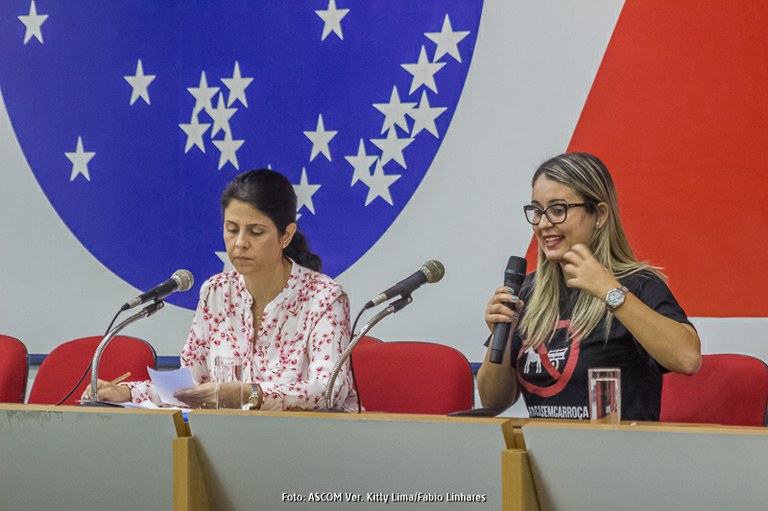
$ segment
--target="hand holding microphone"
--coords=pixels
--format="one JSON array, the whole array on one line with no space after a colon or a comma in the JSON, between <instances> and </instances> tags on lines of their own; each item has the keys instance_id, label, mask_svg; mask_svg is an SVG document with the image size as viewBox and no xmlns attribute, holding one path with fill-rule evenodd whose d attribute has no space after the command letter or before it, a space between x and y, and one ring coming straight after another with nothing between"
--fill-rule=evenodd
<instances>
[{"instance_id":1,"label":"hand holding microphone","mask_svg":"<svg viewBox=\"0 0 768 511\"><path fill-rule=\"evenodd\" d=\"M516 327L517 307L521 307L518 301L514 306L515 310L510 309L507 304L511 302L511 296L519 293L525 278L527 263L524 258L513 256L509 259L504 275L504 287L497 289L486 310L486 321L490 327L494 322L493 337L491 343L490 362L500 364L504 353L513 321Z\"/></svg>"}]
</instances>

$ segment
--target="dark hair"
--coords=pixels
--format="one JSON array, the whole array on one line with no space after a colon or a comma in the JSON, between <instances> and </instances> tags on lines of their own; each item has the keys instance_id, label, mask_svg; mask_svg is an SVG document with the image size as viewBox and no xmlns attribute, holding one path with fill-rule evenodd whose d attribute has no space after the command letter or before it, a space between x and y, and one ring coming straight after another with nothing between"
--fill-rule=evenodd
<instances>
[{"instance_id":1,"label":"dark hair","mask_svg":"<svg viewBox=\"0 0 768 511\"><path fill-rule=\"evenodd\" d=\"M228 184L221 196L221 206L224 211L233 199L248 203L271 219L276 226L280 234L284 234L288 225L296 222L296 212L297 198L292 183L280 173L270 169L259 169L249 171L238 175ZM311 252L307 240L301 232L297 229L290 243L283 251L284 255L290 258L300 265L316 271L321 271L322 262L319 256Z\"/></svg>"}]
</instances>

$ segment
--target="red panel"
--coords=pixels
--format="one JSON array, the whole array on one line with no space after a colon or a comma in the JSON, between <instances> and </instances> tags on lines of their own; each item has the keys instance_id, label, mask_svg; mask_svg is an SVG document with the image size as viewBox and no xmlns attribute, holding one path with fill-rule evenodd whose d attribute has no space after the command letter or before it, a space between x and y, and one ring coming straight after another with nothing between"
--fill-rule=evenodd
<instances>
[{"instance_id":1,"label":"red panel","mask_svg":"<svg viewBox=\"0 0 768 511\"><path fill-rule=\"evenodd\" d=\"M768 285L766 242L768 238L768 35L768 3L743 0L703 3L698 0L627 0L571 141L568 151L588 151L601 157L611 171L618 187L622 218L631 243L640 258L662 266L679 301L691 316L745 316L768 317L768 301L763 298Z\"/></svg>"}]
</instances>

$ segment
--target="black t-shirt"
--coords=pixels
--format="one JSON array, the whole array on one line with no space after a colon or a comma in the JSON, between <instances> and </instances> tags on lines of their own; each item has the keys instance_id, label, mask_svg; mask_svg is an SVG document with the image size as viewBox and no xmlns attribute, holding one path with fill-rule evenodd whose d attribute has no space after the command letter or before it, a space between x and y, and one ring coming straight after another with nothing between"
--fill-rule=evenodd
<instances>
[{"instance_id":1,"label":"black t-shirt","mask_svg":"<svg viewBox=\"0 0 768 511\"><path fill-rule=\"evenodd\" d=\"M564 288L560 319L554 337L535 351L529 348L521 351L522 341L518 331L511 336L512 357L516 365L518 381L530 416L544 418L588 419L588 369L601 367L621 369L621 396L622 420L659 421L662 376L667 370L660 366L618 320L614 317L607 339L601 322L590 335L578 342L568 334L573 303L579 290ZM620 280L621 284L653 310L678 322L690 324L685 313L675 299L667 285L656 275L648 271L642 271ZM530 296L531 273L521 291L521 297L526 303Z\"/></svg>"}]
</instances>

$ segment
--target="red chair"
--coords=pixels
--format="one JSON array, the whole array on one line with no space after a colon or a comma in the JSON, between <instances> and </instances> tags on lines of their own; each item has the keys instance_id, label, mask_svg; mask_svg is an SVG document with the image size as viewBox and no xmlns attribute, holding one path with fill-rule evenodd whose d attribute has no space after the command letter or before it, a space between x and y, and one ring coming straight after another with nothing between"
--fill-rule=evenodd
<instances>
[{"instance_id":1,"label":"red chair","mask_svg":"<svg viewBox=\"0 0 768 511\"><path fill-rule=\"evenodd\" d=\"M396 413L445 414L472 408L474 397L474 380L470 365L462 353L453 348L439 344L422 342L383 342L354 347L352 359L352 364L362 404L367 411L378 411Z\"/></svg>"},{"instance_id":2,"label":"red chair","mask_svg":"<svg viewBox=\"0 0 768 511\"><path fill-rule=\"evenodd\" d=\"M6 335L0 335L0 402L5 403L23 403L25 394L29 368L27 356L27 350L24 344L17 338Z\"/></svg>"},{"instance_id":3,"label":"red chair","mask_svg":"<svg viewBox=\"0 0 768 511\"><path fill-rule=\"evenodd\" d=\"M761 360L750 356L733 354L702 355L702 364L700 370L693 376L670 373L664 375L661 401L660 420L665 422L707 423L712 424L746 426L765 426L768 412L768 366Z\"/></svg>"},{"instance_id":4,"label":"red chair","mask_svg":"<svg viewBox=\"0 0 768 511\"><path fill-rule=\"evenodd\" d=\"M368 346L370 345L382 343L383 341L377 338L372 337L368 336L362 336L358 341L352 351L352 356L354 356L355 351L360 348L364 346Z\"/></svg>"},{"instance_id":5,"label":"red chair","mask_svg":"<svg viewBox=\"0 0 768 511\"><path fill-rule=\"evenodd\" d=\"M102 337L92 336L66 342L55 348L43 361L34 380L28 401L31 404L55 404L62 400L66 394L70 392L87 369L89 373L62 405L76 405L87 385L91 383L91 375L88 368ZM99 378L103 380L112 380L130 371L129 381L141 381L149 379L147 367L157 369L156 352L150 344L143 340L131 337L118 335L109 344L102 354L99 367Z\"/></svg>"}]
</instances>

